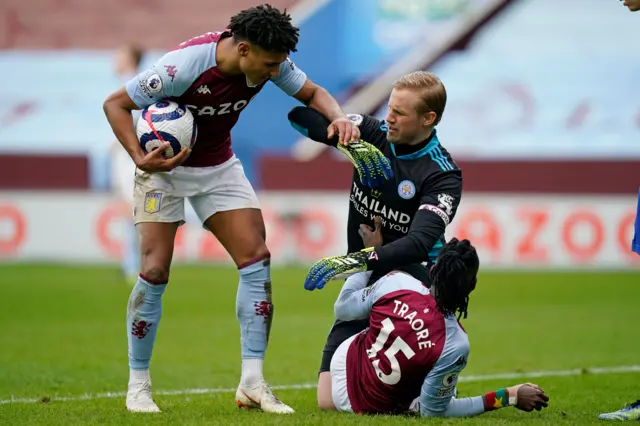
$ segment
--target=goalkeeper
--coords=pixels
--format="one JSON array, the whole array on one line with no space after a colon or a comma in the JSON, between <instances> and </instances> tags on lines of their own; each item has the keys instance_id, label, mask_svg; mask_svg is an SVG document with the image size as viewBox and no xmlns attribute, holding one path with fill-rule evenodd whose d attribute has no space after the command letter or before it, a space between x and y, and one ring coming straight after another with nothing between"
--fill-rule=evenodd
<instances>
[{"instance_id":1,"label":"goalkeeper","mask_svg":"<svg viewBox=\"0 0 640 426\"><path fill-rule=\"evenodd\" d=\"M320 289L329 281L358 271L373 271L369 284L393 269L403 265L434 261L443 245L445 228L454 218L462 193L462 176L460 170L444 147L440 144L435 127L440 121L446 104L446 90L441 81L432 73L420 71L403 76L395 82L390 96L386 121L381 121L371 116L349 115L349 119L359 126L362 140L369 144L350 143L350 149L357 152L351 155L355 166L350 196L347 230L348 254L322 260L313 265L305 281L305 288L309 290ZM336 138L327 138L328 120L310 108L296 107L289 114L289 120L298 131L316 141L338 147ZM376 158L370 153L374 147L390 159L393 178L386 180L377 188L368 187L358 172L357 145L370 158ZM368 320L336 322L330 332L324 349L320 372L320 385L325 381L330 383L330 363L334 352L345 339L365 329L368 325Z\"/></svg>"}]
</instances>

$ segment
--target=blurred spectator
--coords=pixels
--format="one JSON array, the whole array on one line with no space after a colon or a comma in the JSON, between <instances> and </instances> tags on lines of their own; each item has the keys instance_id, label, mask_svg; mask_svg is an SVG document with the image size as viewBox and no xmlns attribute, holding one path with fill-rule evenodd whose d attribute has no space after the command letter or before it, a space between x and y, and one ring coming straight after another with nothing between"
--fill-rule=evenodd
<instances>
[{"instance_id":1,"label":"blurred spectator","mask_svg":"<svg viewBox=\"0 0 640 426\"><path fill-rule=\"evenodd\" d=\"M127 216L130 220L125 229L125 237L123 244L121 270L125 278L132 283L135 283L140 267L140 262L137 237L132 217L134 175L135 171L135 164L126 151L117 140L114 140L111 148L112 166L112 190L119 203L128 207ZM137 46L131 44L122 46L117 50L114 63L114 72L123 85L138 74L140 65L144 52ZM132 111L134 127L141 111Z\"/></svg>"}]
</instances>

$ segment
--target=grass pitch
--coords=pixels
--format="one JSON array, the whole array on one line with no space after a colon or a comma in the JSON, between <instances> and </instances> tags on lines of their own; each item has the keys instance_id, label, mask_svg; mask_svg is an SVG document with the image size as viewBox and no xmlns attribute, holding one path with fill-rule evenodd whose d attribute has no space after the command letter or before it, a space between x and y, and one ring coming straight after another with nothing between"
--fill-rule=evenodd
<instances>
[{"instance_id":1,"label":"grass pitch","mask_svg":"<svg viewBox=\"0 0 640 426\"><path fill-rule=\"evenodd\" d=\"M176 267L163 300L163 318L159 331L151 369L156 401L164 412L156 415L132 415L124 409L124 393L128 376L126 339L124 318L130 287L123 282L114 268L12 265L0 265L0 425L61 424L181 424L297 424L420 424L428 421L420 418L378 416L372 417L318 412L315 406L315 383L323 344L332 321L332 305L339 290L340 282L313 293L302 290L305 269L275 268L273 272L275 316L264 372L270 384L285 386L276 394L298 411L286 417L237 410L233 397L240 373L239 328L234 314L238 272L230 268L204 267ZM471 356L458 388L462 396L472 396L524 381L536 381L550 395L550 408L540 413L523 413L511 408L469 419L428 420L429 424L512 424L567 425L598 424L597 413L614 410L640 397L640 374L631 368L594 374L588 368L640 366L640 341L637 337L640 293L640 273L486 273L481 275L476 292L472 294L468 318L462 322L470 336ZM512 378L495 378L501 373L510 373Z\"/></svg>"}]
</instances>

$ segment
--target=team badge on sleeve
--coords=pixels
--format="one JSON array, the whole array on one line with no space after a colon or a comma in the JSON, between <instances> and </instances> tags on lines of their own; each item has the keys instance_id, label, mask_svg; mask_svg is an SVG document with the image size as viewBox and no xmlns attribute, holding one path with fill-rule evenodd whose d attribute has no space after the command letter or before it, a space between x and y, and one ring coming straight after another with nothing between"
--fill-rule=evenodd
<instances>
[{"instance_id":1,"label":"team badge on sleeve","mask_svg":"<svg viewBox=\"0 0 640 426\"><path fill-rule=\"evenodd\" d=\"M293 61L288 57L287 56L286 60L289 65L290 68L293 72L295 69L295 65Z\"/></svg>"},{"instance_id":2,"label":"team badge on sleeve","mask_svg":"<svg viewBox=\"0 0 640 426\"><path fill-rule=\"evenodd\" d=\"M442 193L437 196L439 202L438 207L446 210L447 215L451 216L453 212L453 208L454 198L452 195Z\"/></svg>"},{"instance_id":3,"label":"team badge on sleeve","mask_svg":"<svg viewBox=\"0 0 640 426\"><path fill-rule=\"evenodd\" d=\"M359 114L348 114L347 116L348 120L352 122L355 125L359 127L363 120L363 116Z\"/></svg>"},{"instance_id":4,"label":"team badge on sleeve","mask_svg":"<svg viewBox=\"0 0 640 426\"><path fill-rule=\"evenodd\" d=\"M447 374L443 377L442 383L443 387L438 390L437 397L449 397L455 395L456 385L458 376L458 372L455 372Z\"/></svg>"},{"instance_id":5,"label":"team badge on sleeve","mask_svg":"<svg viewBox=\"0 0 640 426\"><path fill-rule=\"evenodd\" d=\"M163 85L161 78L158 74L152 74L144 80L140 82L140 87L144 94L150 97L153 94L159 93L162 91Z\"/></svg>"},{"instance_id":6,"label":"team badge on sleeve","mask_svg":"<svg viewBox=\"0 0 640 426\"><path fill-rule=\"evenodd\" d=\"M366 288L362 293L362 299L360 299L364 302L366 299L374 289L374 288L377 283L375 283Z\"/></svg>"},{"instance_id":7,"label":"team badge on sleeve","mask_svg":"<svg viewBox=\"0 0 640 426\"><path fill-rule=\"evenodd\" d=\"M444 376L443 379L442 384L447 387L453 386L456 382L457 381L458 373L456 372L454 373L450 373Z\"/></svg>"},{"instance_id":8,"label":"team badge on sleeve","mask_svg":"<svg viewBox=\"0 0 640 426\"><path fill-rule=\"evenodd\" d=\"M149 192L145 194L144 206L144 210L146 213L153 214L158 212L160 208L161 204L162 197L162 193L158 192Z\"/></svg>"}]
</instances>

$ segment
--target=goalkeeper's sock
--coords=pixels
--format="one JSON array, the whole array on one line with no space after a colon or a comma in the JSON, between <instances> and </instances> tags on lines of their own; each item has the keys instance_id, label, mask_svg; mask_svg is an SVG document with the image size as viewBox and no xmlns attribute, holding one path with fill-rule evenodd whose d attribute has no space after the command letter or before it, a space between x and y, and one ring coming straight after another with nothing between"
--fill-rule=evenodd
<instances>
[{"instance_id":1,"label":"goalkeeper's sock","mask_svg":"<svg viewBox=\"0 0 640 426\"><path fill-rule=\"evenodd\" d=\"M167 283L152 284L141 276L139 276L130 296L127 309L127 323L128 345L129 367L133 370L148 370L155 340L158 324L161 318L162 310L161 297L165 290Z\"/></svg>"},{"instance_id":2,"label":"goalkeeper's sock","mask_svg":"<svg viewBox=\"0 0 640 426\"><path fill-rule=\"evenodd\" d=\"M242 384L252 384L262 379L262 363L268 343L273 313L270 272L270 256L266 255L239 266L240 280L236 302L236 313L240 324L241 338L242 372Z\"/></svg>"}]
</instances>

